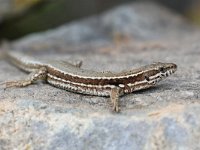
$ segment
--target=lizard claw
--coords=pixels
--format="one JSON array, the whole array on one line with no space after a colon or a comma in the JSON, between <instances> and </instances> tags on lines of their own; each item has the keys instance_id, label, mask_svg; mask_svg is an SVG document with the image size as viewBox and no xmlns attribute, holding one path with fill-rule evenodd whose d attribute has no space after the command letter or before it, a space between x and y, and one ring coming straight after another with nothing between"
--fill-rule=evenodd
<instances>
[{"instance_id":1,"label":"lizard claw","mask_svg":"<svg viewBox=\"0 0 200 150\"><path fill-rule=\"evenodd\" d=\"M83 63L81 60L79 62L78 60L75 64L76 67L81 68L81 67Z\"/></svg>"},{"instance_id":2,"label":"lizard claw","mask_svg":"<svg viewBox=\"0 0 200 150\"><path fill-rule=\"evenodd\" d=\"M1 88L0 89L3 89L5 92L6 89L11 87L9 84L9 82L1 82L0 84Z\"/></svg>"},{"instance_id":3,"label":"lizard claw","mask_svg":"<svg viewBox=\"0 0 200 150\"><path fill-rule=\"evenodd\" d=\"M114 105L113 110L113 111L118 113L120 111L119 107L115 107Z\"/></svg>"},{"instance_id":4,"label":"lizard claw","mask_svg":"<svg viewBox=\"0 0 200 150\"><path fill-rule=\"evenodd\" d=\"M119 108L118 104L114 103L116 104L113 104L113 110L112 108L113 112L118 112L116 113L120 112L120 108Z\"/></svg>"},{"instance_id":5,"label":"lizard claw","mask_svg":"<svg viewBox=\"0 0 200 150\"><path fill-rule=\"evenodd\" d=\"M13 85L14 82L2 82L0 83L1 89L7 90L5 89L9 88L14 87L14 83Z\"/></svg>"}]
</instances>

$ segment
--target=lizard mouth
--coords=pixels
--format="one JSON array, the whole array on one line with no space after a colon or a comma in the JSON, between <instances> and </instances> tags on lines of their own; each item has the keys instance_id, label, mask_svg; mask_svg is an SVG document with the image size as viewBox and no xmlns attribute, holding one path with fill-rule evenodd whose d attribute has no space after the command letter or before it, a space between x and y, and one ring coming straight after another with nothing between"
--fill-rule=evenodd
<instances>
[{"instance_id":1,"label":"lizard mouth","mask_svg":"<svg viewBox=\"0 0 200 150\"><path fill-rule=\"evenodd\" d=\"M167 77L174 73L177 69L171 69L167 71L166 72L161 74L161 77Z\"/></svg>"},{"instance_id":2,"label":"lizard mouth","mask_svg":"<svg viewBox=\"0 0 200 150\"><path fill-rule=\"evenodd\" d=\"M150 79L149 83L154 84L155 84L163 79L164 79L174 73L177 69L178 68L174 67L170 69L163 73L158 74L158 75L151 78Z\"/></svg>"},{"instance_id":3,"label":"lizard mouth","mask_svg":"<svg viewBox=\"0 0 200 150\"><path fill-rule=\"evenodd\" d=\"M166 69L166 71L162 72L161 70L160 78L164 78L169 76L174 73L177 69L177 65L175 64L170 64Z\"/></svg>"}]
</instances>

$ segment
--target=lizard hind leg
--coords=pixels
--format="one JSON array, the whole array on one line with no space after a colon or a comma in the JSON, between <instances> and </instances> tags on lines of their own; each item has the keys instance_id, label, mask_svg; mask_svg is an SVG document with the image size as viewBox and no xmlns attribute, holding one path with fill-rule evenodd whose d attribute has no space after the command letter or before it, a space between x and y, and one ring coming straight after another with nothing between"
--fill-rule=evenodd
<instances>
[{"instance_id":1,"label":"lizard hind leg","mask_svg":"<svg viewBox=\"0 0 200 150\"><path fill-rule=\"evenodd\" d=\"M24 87L34 83L35 81L42 80L46 80L47 70L45 67L41 67L41 68L35 71L30 73L27 78L28 79L14 81L10 81L2 83L0 85L5 85L5 89L13 87Z\"/></svg>"},{"instance_id":2,"label":"lizard hind leg","mask_svg":"<svg viewBox=\"0 0 200 150\"><path fill-rule=\"evenodd\" d=\"M79 61L74 62L74 65L79 68L81 68L81 67L83 63L81 60L77 60Z\"/></svg>"},{"instance_id":3,"label":"lizard hind leg","mask_svg":"<svg viewBox=\"0 0 200 150\"><path fill-rule=\"evenodd\" d=\"M81 68L82 64L83 64L82 60L68 60L70 61L59 60L60 63L64 65L69 65L69 64L79 68Z\"/></svg>"}]
</instances>

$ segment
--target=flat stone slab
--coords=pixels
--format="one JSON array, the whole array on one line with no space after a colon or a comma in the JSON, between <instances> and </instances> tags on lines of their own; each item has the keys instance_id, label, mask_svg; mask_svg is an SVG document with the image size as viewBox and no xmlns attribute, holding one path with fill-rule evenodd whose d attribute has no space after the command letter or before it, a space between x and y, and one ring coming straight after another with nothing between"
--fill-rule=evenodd
<instances>
[{"instance_id":1,"label":"flat stone slab","mask_svg":"<svg viewBox=\"0 0 200 150\"><path fill-rule=\"evenodd\" d=\"M84 95L73 93L53 87L44 83L39 83L23 88L0 89L0 149L94 149L199 149L200 125L200 55L200 30L189 24L181 17L153 3L133 3L115 8L98 16L91 17L83 20L64 25L56 29L27 36L9 44L13 50L18 50L41 59L46 58L66 60L83 60L83 68L101 71L110 71L117 72L128 69L135 68L154 62L172 62L178 64L178 69L176 73L162 82L159 83L156 87L123 96L120 100L121 112L117 114L111 112L109 98ZM26 74L3 60L0 60L0 82L25 78Z\"/></svg>"}]
</instances>

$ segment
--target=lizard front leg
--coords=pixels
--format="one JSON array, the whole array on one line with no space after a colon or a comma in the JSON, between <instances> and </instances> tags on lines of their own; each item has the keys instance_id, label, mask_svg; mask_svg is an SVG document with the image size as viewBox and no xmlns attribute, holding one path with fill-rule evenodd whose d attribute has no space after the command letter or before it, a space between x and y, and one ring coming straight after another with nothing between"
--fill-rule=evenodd
<instances>
[{"instance_id":1,"label":"lizard front leg","mask_svg":"<svg viewBox=\"0 0 200 150\"><path fill-rule=\"evenodd\" d=\"M35 81L40 80L46 80L47 75L47 71L46 67L41 67L41 68L33 72L31 72L27 78L27 79L15 81L10 81L2 83L0 84L5 84L5 90L6 88L15 87L24 87L34 83Z\"/></svg>"},{"instance_id":2,"label":"lizard front leg","mask_svg":"<svg viewBox=\"0 0 200 150\"><path fill-rule=\"evenodd\" d=\"M113 111L118 112L120 111L119 106L119 102L120 88L118 87L113 87L115 88L111 88L110 96L113 107Z\"/></svg>"}]
</instances>

